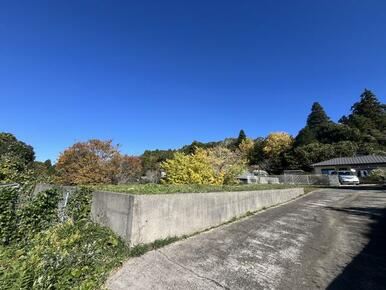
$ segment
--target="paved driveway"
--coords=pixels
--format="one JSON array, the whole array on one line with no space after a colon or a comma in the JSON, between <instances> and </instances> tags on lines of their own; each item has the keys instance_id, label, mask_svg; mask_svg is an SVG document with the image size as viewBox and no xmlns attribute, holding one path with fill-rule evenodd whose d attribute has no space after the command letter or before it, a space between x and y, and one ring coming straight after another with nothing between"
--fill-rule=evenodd
<instances>
[{"instance_id":1,"label":"paved driveway","mask_svg":"<svg viewBox=\"0 0 386 290\"><path fill-rule=\"evenodd\" d=\"M386 190L354 189L331 189L314 192L292 202L263 212L243 220L168 246L159 250L150 252L141 257L131 259L124 264L122 268L109 278L107 285L112 290L132 289L310 289L386 289Z\"/></svg>"}]
</instances>

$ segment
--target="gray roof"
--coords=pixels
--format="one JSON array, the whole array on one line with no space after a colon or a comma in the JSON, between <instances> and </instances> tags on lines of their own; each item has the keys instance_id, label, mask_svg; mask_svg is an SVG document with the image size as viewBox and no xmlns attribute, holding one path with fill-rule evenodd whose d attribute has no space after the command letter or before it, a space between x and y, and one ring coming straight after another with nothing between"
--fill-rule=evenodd
<instances>
[{"instance_id":1,"label":"gray roof","mask_svg":"<svg viewBox=\"0 0 386 290\"><path fill-rule=\"evenodd\" d=\"M346 165L350 165L371 164L380 164L385 163L386 165L386 156L367 155L367 156L345 157L336 158L324 161L318 163L312 164L313 167L322 166L327 166Z\"/></svg>"}]
</instances>

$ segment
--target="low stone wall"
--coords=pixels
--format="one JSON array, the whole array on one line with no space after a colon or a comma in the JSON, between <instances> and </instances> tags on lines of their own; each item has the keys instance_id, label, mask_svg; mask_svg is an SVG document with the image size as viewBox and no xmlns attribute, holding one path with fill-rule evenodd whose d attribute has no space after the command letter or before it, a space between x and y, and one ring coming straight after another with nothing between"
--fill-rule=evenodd
<instances>
[{"instance_id":1,"label":"low stone wall","mask_svg":"<svg viewBox=\"0 0 386 290\"><path fill-rule=\"evenodd\" d=\"M163 194L151 195L135 195L107 192L93 192L92 215L93 220L102 225L109 227L126 241L131 246L143 243L150 243L157 239L190 234L221 224L234 218L245 214L249 211L254 211L286 202L303 194L304 190L301 188L285 189L254 191L228 192L202 193Z\"/></svg>"}]
</instances>

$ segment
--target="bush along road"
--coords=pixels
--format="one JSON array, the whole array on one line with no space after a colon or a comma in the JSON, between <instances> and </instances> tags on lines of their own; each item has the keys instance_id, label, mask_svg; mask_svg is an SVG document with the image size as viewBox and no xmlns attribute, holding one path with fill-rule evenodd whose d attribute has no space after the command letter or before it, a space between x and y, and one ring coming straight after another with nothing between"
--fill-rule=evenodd
<instances>
[{"instance_id":1,"label":"bush along road","mask_svg":"<svg viewBox=\"0 0 386 290\"><path fill-rule=\"evenodd\" d=\"M130 289L384 289L386 284L386 276L384 272L386 265L386 190L358 187L354 189L330 189L318 190L287 204L267 210L240 221L193 237L129 260L109 278L106 286L111 290Z\"/></svg>"}]
</instances>

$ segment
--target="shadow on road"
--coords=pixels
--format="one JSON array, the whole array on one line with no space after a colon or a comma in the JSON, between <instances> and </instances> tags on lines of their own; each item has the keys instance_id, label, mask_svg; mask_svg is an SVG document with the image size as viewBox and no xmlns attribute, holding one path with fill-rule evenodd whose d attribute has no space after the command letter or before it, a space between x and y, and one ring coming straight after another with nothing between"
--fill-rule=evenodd
<instances>
[{"instance_id":1,"label":"shadow on road","mask_svg":"<svg viewBox=\"0 0 386 290\"><path fill-rule=\"evenodd\" d=\"M359 190L386 190L386 185L378 184L362 184L360 185L352 185L334 186L333 186L329 188L338 189L342 189Z\"/></svg>"},{"instance_id":2,"label":"shadow on road","mask_svg":"<svg viewBox=\"0 0 386 290\"><path fill-rule=\"evenodd\" d=\"M345 268L341 274L337 276L327 288L328 290L343 289L364 289L368 290L375 289L386 289L386 208L364 207L350 207L346 208L329 208L347 215L365 216L370 219L369 231L363 234L368 237L369 241L367 245L363 249Z\"/></svg>"}]
</instances>

